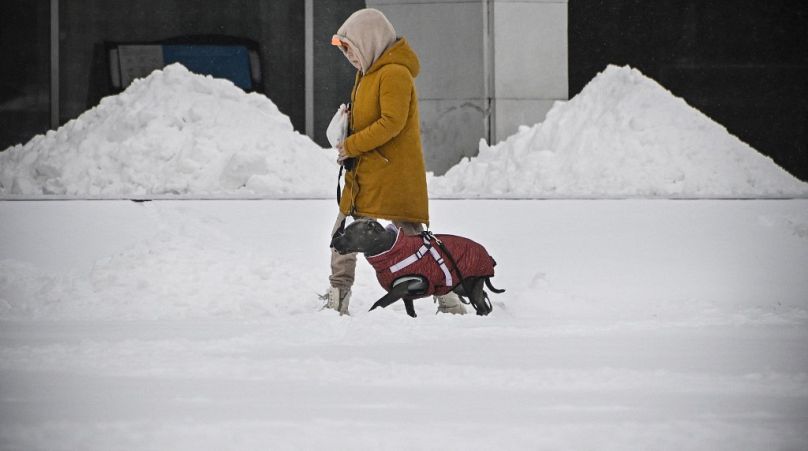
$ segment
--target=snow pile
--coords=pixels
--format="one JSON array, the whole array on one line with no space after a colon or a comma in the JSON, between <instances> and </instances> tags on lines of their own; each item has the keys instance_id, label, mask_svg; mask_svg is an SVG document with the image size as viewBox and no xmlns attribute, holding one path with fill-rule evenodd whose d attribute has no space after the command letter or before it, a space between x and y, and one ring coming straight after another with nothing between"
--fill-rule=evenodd
<instances>
[{"instance_id":1,"label":"snow pile","mask_svg":"<svg viewBox=\"0 0 808 451\"><path fill-rule=\"evenodd\" d=\"M303 197L333 197L335 171L334 154L294 130L289 119L263 94L246 94L229 81L193 74L177 63L134 82L124 93L103 99L99 105L58 129L0 153L0 195L37 195L44 194L109 197L139 195L244 195ZM739 196L798 195L808 193L808 184L803 183L652 80L633 69L610 66L569 102L556 104L543 123L522 130L494 147L481 140L479 156L459 163L444 176L428 178L432 196L483 197L514 196L572 196L629 195L652 196Z\"/></svg>"},{"instance_id":2,"label":"snow pile","mask_svg":"<svg viewBox=\"0 0 808 451\"><path fill-rule=\"evenodd\" d=\"M294 130L288 117L263 95L244 92L229 81L193 74L180 64L174 64L135 82L121 94L104 98L99 105L59 128L0 153L0 194L120 195L254 192L268 195L327 196L332 195L335 170L333 155Z\"/></svg>"},{"instance_id":3,"label":"snow pile","mask_svg":"<svg viewBox=\"0 0 808 451\"><path fill-rule=\"evenodd\" d=\"M430 178L430 192L434 195L486 196L619 195L663 196L735 196L796 195L808 193L808 185L793 177L770 159L729 133L726 129L635 69L610 65L569 102L557 102L547 115L545 122L529 127L521 127L519 132L493 147L481 141L478 157L462 161L443 176Z\"/></svg>"}]
</instances>

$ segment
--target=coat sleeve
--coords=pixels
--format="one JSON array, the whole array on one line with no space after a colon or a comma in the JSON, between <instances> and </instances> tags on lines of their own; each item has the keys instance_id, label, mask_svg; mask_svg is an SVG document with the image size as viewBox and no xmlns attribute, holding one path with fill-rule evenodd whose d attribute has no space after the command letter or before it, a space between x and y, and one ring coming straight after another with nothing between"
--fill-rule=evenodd
<instances>
[{"instance_id":1,"label":"coat sleeve","mask_svg":"<svg viewBox=\"0 0 808 451\"><path fill-rule=\"evenodd\" d=\"M355 157L379 147L396 137L403 129L407 121L413 88L412 78L409 72L405 67L398 65L391 65L381 74L379 99L381 113L381 117L365 128L348 137L345 141L345 152L350 156Z\"/></svg>"}]
</instances>

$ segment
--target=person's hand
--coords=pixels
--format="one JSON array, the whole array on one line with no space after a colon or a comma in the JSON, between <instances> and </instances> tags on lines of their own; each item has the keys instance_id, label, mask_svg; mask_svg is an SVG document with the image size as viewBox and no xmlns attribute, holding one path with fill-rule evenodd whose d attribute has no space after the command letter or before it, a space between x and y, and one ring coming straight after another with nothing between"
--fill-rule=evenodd
<instances>
[{"instance_id":1,"label":"person's hand","mask_svg":"<svg viewBox=\"0 0 808 451\"><path fill-rule=\"evenodd\" d=\"M339 143L336 148L336 149L338 153L337 163L341 163L346 159L350 157L346 154L346 153L342 143Z\"/></svg>"}]
</instances>

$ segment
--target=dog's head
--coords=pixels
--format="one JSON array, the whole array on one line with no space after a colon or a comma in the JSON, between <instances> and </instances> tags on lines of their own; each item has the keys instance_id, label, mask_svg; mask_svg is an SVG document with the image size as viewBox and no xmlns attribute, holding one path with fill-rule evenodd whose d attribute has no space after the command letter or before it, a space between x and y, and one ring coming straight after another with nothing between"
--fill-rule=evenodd
<instances>
[{"instance_id":1,"label":"dog's head","mask_svg":"<svg viewBox=\"0 0 808 451\"><path fill-rule=\"evenodd\" d=\"M389 231L384 228L380 223L372 219L362 218L354 221L344 228L344 232L336 234L329 245L341 254L346 254L356 252L369 253L371 256L385 250L384 246L389 246Z\"/></svg>"}]
</instances>

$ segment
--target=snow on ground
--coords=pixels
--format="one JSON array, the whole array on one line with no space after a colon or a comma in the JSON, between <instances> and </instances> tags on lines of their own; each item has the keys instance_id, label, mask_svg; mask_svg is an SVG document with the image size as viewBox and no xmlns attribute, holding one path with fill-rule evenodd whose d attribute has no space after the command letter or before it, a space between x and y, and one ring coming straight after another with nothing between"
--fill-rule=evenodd
<instances>
[{"instance_id":1,"label":"snow on ground","mask_svg":"<svg viewBox=\"0 0 808 451\"><path fill-rule=\"evenodd\" d=\"M318 309L327 283L329 230L336 211L333 200L127 201L0 201L0 450L313 449L805 449L808 414L808 199L775 201L569 200L431 201L434 231L466 235L485 244L498 262L495 284L509 291L494 297L495 312L488 317L436 315L429 299L416 303L419 319L409 319L400 304L368 314L368 307L383 294L368 264L360 263L349 318ZM332 153L299 134L268 99L174 65L156 72L55 131L0 153L0 196L207 196L331 197L337 168ZM634 69L610 67L573 99L552 109L545 122L526 129L439 177L429 178L431 194L450 197L619 196L805 196L806 186Z\"/></svg>"},{"instance_id":2,"label":"snow on ground","mask_svg":"<svg viewBox=\"0 0 808 451\"><path fill-rule=\"evenodd\" d=\"M458 197L547 196L595 196L604 194L630 196L759 196L808 195L808 185L789 174L770 159L729 133L726 129L635 69L610 65L569 102L557 102L548 113L544 122L530 127L522 126L519 132L492 147L481 141L478 157L462 160L443 176L431 179L430 192L434 195Z\"/></svg>"},{"instance_id":3,"label":"snow on ground","mask_svg":"<svg viewBox=\"0 0 808 451\"><path fill-rule=\"evenodd\" d=\"M333 196L337 170L334 150L321 148L306 137L294 131L289 120L267 97L245 93L228 81L193 74L177 63L134 83L123 93L103 99L99 105L58 129L0 153L0 197L49 194L79 197L174 196L199 196L328 197ZM543 123L526 128L494 147L481 143L479 157L462 161L442 177L429 176L430 194L445 197L628 196L808 196L808 187L726 130L633 68L609 66L569 102L556 104Z\"/></svg>"},{"instance_id":4,"label":"snow on ground","mask_svg":"<svg viewBox=\"0 0 808 451\"><path fill-rule=\"evenodd\" d=\"M808 414L808 277L808 201L689 201L657 200L589 201L432 201L433 230L467 235L485 244L499 263L494 283L508 292L494 296L495 310L489 317L435 315L431 300L415 302L419 318L408 318L400 305L370 313L366 310L382 294L368 265L361 261L349 318L319 309L315 294L327 286L328 231L335 212L334 201L169 201L138 203L122 201L0 202L0 450L202 449L653 449L670 450L805 449Z\"/></svg>"},{"instance_id":5,"label":"snow on ground","mask_svg":"<svg viewBox=\"0 0 808 451\"><path fill-rule=\"evenodd\" d=\"M254 93L247 94L229 81L194 74L178 63L134 82L123 93L102 99L99 105L59 128L0 153L0 194L50 194L80 196L119 196L153 194L203 194L252 191L279 196L332 196L336 167L333 151L327 151L294 130L290 121L267 97Z\"/></svg>"}]
</instances>

